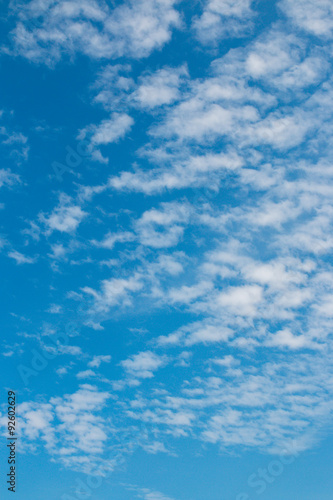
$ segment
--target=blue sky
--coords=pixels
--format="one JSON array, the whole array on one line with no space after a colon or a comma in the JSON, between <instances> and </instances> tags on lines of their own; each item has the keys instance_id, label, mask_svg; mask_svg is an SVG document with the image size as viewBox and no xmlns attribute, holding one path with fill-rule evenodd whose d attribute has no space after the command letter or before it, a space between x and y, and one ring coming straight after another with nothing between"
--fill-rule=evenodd
<instances>
[{"instance_id":1,"label":"blue sky","mask_svg":"<svg viewBox=\"0 0 333 500\"><path fill-rule=\"evenodd\" d=\"M115 499L120 500L329 500L332 492L332 360L333 292L332 121L333 99L332 71L333 7L329 0L230 1L226 0L178 1L171 0L85 1L36 0L1 2L1 38L0 127L2 163L0 170L0 233L2 310L1 369L3 392L0 421L6 433L6 390L17 391L18 439L17 500ZM7 453L1 446L1 499L10 497L5 482Z\"/></svg>"}]
</instances>

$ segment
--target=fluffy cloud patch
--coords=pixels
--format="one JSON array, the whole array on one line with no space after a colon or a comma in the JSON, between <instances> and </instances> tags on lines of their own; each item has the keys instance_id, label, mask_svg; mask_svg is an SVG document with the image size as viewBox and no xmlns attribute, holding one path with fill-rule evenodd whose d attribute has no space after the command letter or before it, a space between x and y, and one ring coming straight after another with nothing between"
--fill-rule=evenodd
<instances>
[{"instance_id":1,"label":"fluffy cloud patch","mask_svg":"<svg viewBox=\"0 0 333 500\"><path fill-rule=\"evenodd\" d=\"M201 43L215 43L220 39L241 37L250 32L252 25L251 20L254 14L251 8L252 0L241 0L236 2L231 0L207 0L205 4L203 12L201 16L194 21L194 28Z\"/></svg>"},{"instance_id":2,"label":"fluffy cloud patch","mask_svg":"<svg viewBox=\"0 0 333 500\"><path fill-rule=\"evenodd\" d=\"M145 351L134 355L128 359L121 362L121 364L128 374L134 377L143 378L151 378L154 376L154 372L165 365L167 361L166 356L160 356L150 351Z\"/></svg>"},{"instance_id":3,"label":"fluffy cloud patch","mask_svg":"<svg viewBox=\"0 0 333 500\"><path fill-rule=\"evenodd\" d=\"M69 233L74 232L82 221L87 215L80 206L74 204L70 197L61 193L58 206L48 215L41 214L39 218L42 223L46 226L46 230L48 234L52 233L54 231L58 231L64 233Z\"/></svg>"},{"instance_id":4,"label":"fluffy cloud patch","mask_svg":"<svg viewBox=\"0 0 333 500\"><path fill-rule=\"evenodd\" d=\"M174 6L174 0L142 0L134 2L129 1L112 9L103 1L65 2L56 2L41 4L36 0L24 4L17 2L13 4L13 11L18 17L17 23L12 33L14 45L14 52L36 62L41 62L51 65L60 60L64 53L70 55L77 53L82 53L94 59L109 58L116 58L125 55L136 58L147 57L154 49L159 49L170 40L173 28L178 27L180 23L179 15Z\"/></svg>"}]
</instances>

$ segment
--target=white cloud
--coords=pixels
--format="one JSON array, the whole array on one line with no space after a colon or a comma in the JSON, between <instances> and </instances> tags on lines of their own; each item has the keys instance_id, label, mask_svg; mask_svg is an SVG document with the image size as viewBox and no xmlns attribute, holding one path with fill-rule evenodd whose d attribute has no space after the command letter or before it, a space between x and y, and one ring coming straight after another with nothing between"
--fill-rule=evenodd
<instances>
[{"instance_id":1,"label":"white cloud","mask_svg":"<svg viewBox=\"0 0 333 500\"><path fill-rule=\"evenodd\" d=\"M108 280L102 280L101 287L102 291L98 292L89 287L81 288L85 293L91 295L94 301L94 310L97 312L106 312L113 306L120 304L124 306L131 304L130 294L137 292L142 289L143 285L140 275L135 275L127 279L123 278L112 278Z\"/></svg>"},{"instance_id":2,"label":"white cloud","mask_svg":"<svg viewBox=\"0 0 333 500\"><path fill-rule=\"evenodd\" d=\"M212 320L207 320L203 321L199 321L181 328L175 332L165 336L161 336L157 338L157 345L164 347L168 347L180 345L192 346L192 345L201 343L209 345L213 343L228 342L233 337L234 333L231 329L224 325Z\"/></svg>"},{"instance_id":3,"label":"white cloud","mask_svg":"<svg viewBox=\"0 0 333 500\"><path fill-rule=\"evenodd\" d=\"M32 264L36 262L36 257L31 257L24 255L21 253L15 250L8 252L8 256L16 261L17 264Z\"/></svg>"},{"instance_id":4,"label":"white cloud","mask_svg":"<svg viewBox=\"0 0 333 500\"><path fill-rule=\"evenodd\" d=\"M294 24L310 33L320 37L331 37L333 32L333 7L330 0L319 0L315 2L311 0L281 0L277 3L284 13Z\"/></svg>"},{"instance_id":5,"label":"white cloud","mask_svg":"<svg viewBox=\"0 0 333 500\"><path fill-rule=\"evenodd\" d=\"M136 58L147 57L154 49L159 49L171 39L172 29L180 25L179 14L174 8L175 0L141 0L134 2L129 1L111 10L103 1L74 1L65 3L57 1L52 3L42 4L36 0L23 4L17 4L13 8L18 20L12 34L15 52L35 62L43 62L49 65L53 65L65 54L82 53L94 59L109 58L116 58L124 55Z\"/></svg>"},{"instance_id":6,"label":"white cloud","mask_svg":"<svg viewBox=\"0 0 333 500\"><path fill-rule=\"evenodd\" d=\"M60 397L50 398L49 403L27 402L21 403L18 408L19 414L21 439L29 446L31 450L44 444L47 450L55 460L60 461L64 466L88 473L94 471L100 462L101 455L105 452L105 448L108 438L102 418L98 413L104 408L111 394L101 391L94 386L83 384L77 392Z\"/></svg>"},{"instance_id":7,"label":"white cloud","mask_svg":"<svg viewBox=\"0 0 333 500\"><path fill-rule=\"evenodd\" d=\"M68 373L68 368L66 367L61 367L57 369L56 372L59 376L60 376L64 375Z\"/></svg>"},{"instance_id":8,"label":"white cloud","mask_svg":"<svg viewBox=\"0 0 333 500\"><path fill-rule=\"evenodd\" d=\"M92 360L88 363L88 366L91 368L98 368L101 364L102 362L109 363L110 363L111 359L111 356L109 355L97 355L99 356L94 356Z\"/></svg>"},{"instance_id":9,"label":"white cloud","mask_svg":"<svg viewBox=\"0 0 333 500\"><path fill-rule=\"evenodd\" d=\"M52 314L59 314L63 312L62 306L58 304L51 304L47 311L48 312Z\"/></svg>"},{"instance_id":10,"label":"white cloud","mask_svg":"<svg viewBox=\"0 0 333 500\"><path fill-rule=\"evenodd\" d=\"M136 237L132 234L134 233L126 232L121 232L117 233L110 233L106 234L103 240L101 241L92 240L92 244L100 248L113 249L116 244L117 243L121 243L133 241Z\"/></svg>"},{"instance_id":11,"label":"white cloud","mask_svg":"<svg viewBox=\"0 0 333 500\"><path fill-rule=\"evenodd\" d=\"M271 114L264 120L252 127L248 127L244 134L246 143L267 144L279 150L286 150L299 145L305 140L307 134L314 126L316 124L313 119L300 111L288 116L280 113Z\"/></svg>"},{"instance_id":12,"label":"white cloud","mask_svg":"<svg viewBox=\"0 0 333 500\"><path fill-rule=\"evenodd\" d=\"M254 46L247 56L245 64L246 69L250 76L256 78L279 75L284 71L290 69L294 64L299 62L301 46L303 45L301 40L292 35L277 31L270 31L262 40L255 42Z\"/></svg>"},{"instance_id":13,"label":"white cloud","mask_svg":"<svg viewBox=\"0 0 333 500\"><path fill-rule=\"evenodd\" d=\"M183 234L184 229L184 225L188 220L190 216L190 210L187 205L175 202L161 204L161 209L152 209L144 212L140 219L136 222L135 227L137 233L142 244L154 248L165 248L177 245Z\"/></svg>"},{"instance_id":14,"label":"white cloud","mask_svg":"<svg viewBox=\"0 0 333 500\"><path fill-rule=\"evenodd\" d=\"M225 38L241 37L250 32L252 27L251 20L254 14L251 8L252 0L240 0L236 1L230 0L207 0L202 15L194 21L194 26L199 40L203 43L215 43L219 40Z\"/></svg>"},{"instance_id":15,"label":"white cloud","mask_svg":"<svg viewBox=\"0 0 333 500\"><path fill-rule=\"evenodd\" d=\"M20 182L20 177L16 174L12 173L11 170L7 169L0 169L0 188L4 186L11 186Z\"/></svg>"},{"instance_id":16,"label":"white cloud","mask_svg":"<svg viewBox=\"0 0 333 500\"><path fill-rule=\"evenodd\" d=\"M297 270L293 270L291 261L291 269L287 269L287 266L281 261L275 261L271 263L257 263L251 262L244 270L244 274L246 278L261 285L268 285L274 288L282 288L292 283L296 283L300 284L306 280L306 276Z\"/></svg>"},{"instance_id":17,"label":"white cloud","mask_svg":"<svg viewBox=\"0 0 333 500\"><path fill-rule=\"evenodd\" d=\"M91 378L96 376L96 373L92 370L89 369L89 370L82 371L77 373L76 377L79 379Z\"/></svg>"},{"instance_id":18,"label":"white cloud","mask_svg":"<svg viewBox=\"0 0 333 500\"><path fill-rule=\"evenodd\" d=\"M228 355L223 358L217 359L213 359L212 362L217 365L220 366L225 367L229 367L239 363L239 361L235 359L232 355Z\"/></svg>"},{"instance_id":19,"label":"white cloud","mask_svg":"<svg viewBox=\"0 0 333 500\"><path fill-rule=\"evenodd\" d=\"M95 146L105 145L110 143L117 142L119 139L124 137L126 133L130 130L134 122L134 121L131 117L124 113L113 113L110 119L103 120L99 125L91 125L80 131L79 137L80 139L85 138L88 134L90 137L91 143Z\"/></svg>"},{"instance_id":20,"label":"white cloud","mask_svg":"<svg viewBox=\"0 0 333 500\"><path fill-rule=\"evenodd\" d=\"M172 167L151 169L148 173L143 171L138 170L134 173L128 172L123 172L118 176L109 178L109 186L117 190L127 190L141 192L148 194L152 194L162 192L171 189L180 189L190 187L199 187L206 184L208 175L213 176L218 186L226 171L230 170L239 169L243 163L243 159L234 153L226 154L221 153L219 154L210 154L194 156L186 159L170 158L173 162Z\"/></svg>"},{"instance_id":21,"label":"white cloud","mask_svg":"<svg viewBox=\"0 0 333 500\"><path fill-rule=\"evenodd\" d=\"M178 396L179 392L160 391L152 397L149 391L144 399L141 387L138 404L131 404L129 413L133 418L152 423L160 435L175 434L173 428L176 423L173 419L176 413L178 425L191 425L191 433L204 441L218 443L223 450L236 447L249 448L257 448L275 454L287 449L298 452L311 447L318 437L317 426L326 424L332 407L325 397L326 391L331 379L331 371L328 379L321 371L328 360L320 355L306 355L299 353L297 357L282 360L280 356L263 363L259 367L252 363L245 363L240 366L240 361L229 356L211 363L207 374L194 377L190 380L182 379L177 387L182 395ZM186 435L185 426L178 435ZM318 364L313 364L314 358Z\"/></svg>"},{"instance_id":22,"label":"white cloud","mask_svg":"<svg viewBox=\"0 0 333 500\"><path fill-rule=\"evenodd\" d=\"M135 85L133 79L128 74L131 70L131 66L128 64L116 64L114 65L108 64L99 72L96 80L93 86L94 91L96 88L97 92L94 98L94 102L102 105L107 111L118 111L124 107L126 108L126 104L129 98L130 93Z\"/></svg>"},{"instance_id":23,"label":"white cloud","mask_svg":"<svg viewBox=\"0 0 333 500\"><path fill-rule=\"evenodd\" d=\"M203 101L196 97L181 103L171 111L166 122L152 131L152 134L158 137L176 137L182 140L195 140L209 143L218 137L226 135L234 128L243 125L257 121L258 117L257 111L251 106L246 106L230 109L221 105Z\"/></svg>"},{"instance_id":24,"label":"white cloud","mask_svg":"<svg viewBox=\"0 0 333 500\"><path fill-rule=\"evenodd\" d=\"M28 138L20 132L13 131L6 126L0 126L0 136L4 136L1 141L1 144L10 150L9 157L14 158L17 165L28 159L29 148L28 143ZM10 184L20 182L20 177L11 173L10 169L0 169L0 187L2 186L1 181L7 177L7 183ZM3 119L4 112L1 110L0 117Z\"/></svg>"},{"instance_id":25,"label":"white cloud","mask_svg":"<svg viewBox=\"0 0 333 500\"><path fill-rule=\"evenodd\" d=\"M82 210L80 206L74 204L71 198L65 194L61 194L59 198L59 205L55 207L53 211L49 216L45 216L44 214L40 214L39 218L42 223L46 226L48 235L54 231L58 231L60 232L69 233L74 232L82 221L88 214Z\"/></svg>"},{"instance_id":26,"label":"white cloud","mask_svg":"<svg viewBox=\"0 0 333 500\"><path fill-rule=\"evenodd\" d=\"M238 73L238 78L243 85L250 79L258 82L274 94L269 97L278 96L283 101L288 99L287 91L300 92L310 86L325 80L329 67L325 50L321 47L315 46L308 47L304 38L297 36L286 31L284 26L277 24L274 28L264 33L247 46L225 56L213 62L213 67L224 79L226 73L233 77ZM266 93L266 101L270 95Z\"/></svg>"},{"instance_id":27,"label":"white cloud","mask_svg":"<svg viewBox=\"0 0 333 500\"><path fill-rule=\"evenodd\" d=\"M164 272L172 276L176 276L182 273L184 269L182 264L179 260L183 257L183 254L176 254L174 255L160 255L156 264L156 272Z\"/></svg>"},{"instance_id":28,"label":"white cloud","mask_svg":"<svg viewBox=\"0 0 333 500\"><path fill-rule=\"evenodd\" d=\"M234 314L242 316L255 316L257 313L257 308L262 299L262 293L263 291L261 287L256 285L246 285L241 287L231 287L217 297L217 301L218 305Z\"/></svg>"},{"instance_id":29,"label":"white cloud","mask_svg":"<svg viewBox=\"0 0 333 500\"><path fill-rule=\"evenodd\" d=\"M167 362L167 356L160 356L150 351L144 351L132 356L132 357L121 362L121 364L128 374L133 377L144 378L151 378L154 376L154 372L165 365Z\"/></svg>"},{"instance_id":30,"label":"white cloud","mask_svg":"<svg viewBox=\"0 0 333 500\"><path fill-rule=\"evenodd\" d=\"M233 336L233 332L228 328L221 325L216 325L207 323L207 324L198 325L198 327L194 328L190 335L189 335L185 341L185 345L191 345L199 343L206 343L208 344L213 343L226 342Z\"/></svg>"},{"instance_id":31,"label":"white cloud","mask_svg":"<svg viewBox=\"0 0 333 500\"><path fill-rule=\"evenodd\" d=\"M138 497L143 499L144 500L174 500L168 496L164 495L163 493L145 488L140 488L142 489L137 489L137 493Z\"/></svg>"},{"instance_id":32,"label":"white cloud","mask_svg":"<svg viewBox=\"0 0 333 500\"><path fill-rule=\"evenodd\" d=\"M169 291L169 300L173 303L178 303L187 304L191 302L196 299L205 295L212 289L213 285L210 281L204 281L192 286L187 286L185 285L178 288L171 288Z\"/></svg>"},{"instance_id":33,"label":"white cloud","mask_svg":"<svg viewBox=\"0 0 333 500\"><path fill-rule=\"evenodd\" d=\"M145 76L141 78L140 83L137 89L131 96L134 102L140 107L150 109L167 104L171 104L180 97L179 88L181 84L181 79L189 75L186 68L187 67L183 66L179 68L164 68L154 73Z\"/></svg>"},{"instance_id":34,"label":"white cloud","mask_svg":"<svg viewBox=\"0 0 333 500\"><path fill-rule=\"evenodd\" d=\"M276 333L267 341L267 345L279 347L286 347L292 349L301 349L305 347L311 347L311 342L303 335L295 335L287 329L280 331Z\"/></svg>"}]
</instances>

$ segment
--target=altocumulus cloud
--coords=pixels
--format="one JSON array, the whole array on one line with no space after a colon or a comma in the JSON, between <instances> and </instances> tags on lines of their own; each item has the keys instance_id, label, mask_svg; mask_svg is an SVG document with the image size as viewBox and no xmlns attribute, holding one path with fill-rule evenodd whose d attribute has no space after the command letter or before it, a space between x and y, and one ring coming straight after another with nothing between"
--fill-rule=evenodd
<instances>
[{"instance_id":1,"label":"altocumulus cloud","mask_svg":"<svg viewBox=\"0 0 333 500\"><path fill-rule=\"evenodd\" d=\"M291 443L298 452L313 447L332 418L332 382L333 272L331 258L333 246L333 175L331 146L333 95L330 47L332 36L332 7L329 1L280 0L265 18L267 4L248 1L206 0L192 11L185 2L166 0L125 1L113 6L105 2L41 2L11 3L13 22L6 54L18 65L28 60L31 69L54 79L64 72L90 65L89 82L68 82L83 108L75 117L71 140L86 140L92 149L73 179L69 174L61 185L53 185L48 174L31 181L35 171L17 164L18 155L30 165L29 130L15 129L4 112L3 146L9 164L0 169L0 185L9 222L11 201L23 191L35 201L27 213L20 212L20 203L16 203L18 232L14 238L8 222L2 230L2 248L11 271L35 269L43 285L36 301L41 316L27 321L22 312L14 317L22 351L45 348L45 336L55 336L73 314L77 332L75 345L56 342L51 353L57 354L44 370L48 393L42 402L25 393L19 410L22 445L28 450L43 450L55 461L77 471L92 472L104 459L111 471L117 465L107 452L118 446L125 430L131 430L125 454L139 446L148 453L181 454L184 442L203 451L209 442L217 452L256 450L267 453L279 453ZM147 487L126 485L133 494L145 500L170 500L171 496ZM30 382L30 391L40 391L41 375ZM21 355L16 345L3 355L12 359ZM200 52L202 63L193 62ZM64 131L53 130L60 139Z\"/></svg>"}]
</instances>

